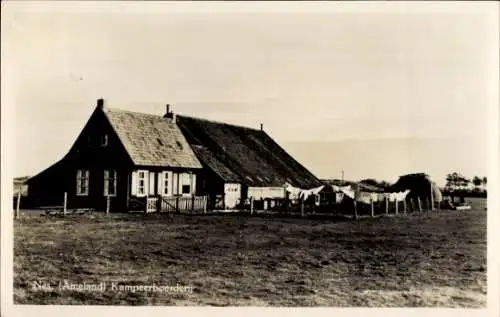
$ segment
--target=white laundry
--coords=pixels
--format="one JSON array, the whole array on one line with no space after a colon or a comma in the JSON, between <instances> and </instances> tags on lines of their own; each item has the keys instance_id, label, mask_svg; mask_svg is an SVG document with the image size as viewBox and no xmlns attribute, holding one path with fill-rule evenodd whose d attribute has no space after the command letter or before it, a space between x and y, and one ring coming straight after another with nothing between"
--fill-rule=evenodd
<instances>
[{"instance_id":1,"label":"white laundry","mask_svg":"<svg viewBox=\"0 0 500 317\"><path fill-rule=\"evenodd\" d=\"M341 189L342 193L349 197L349 198L354 199L355 197L355 191L349 186L345 186L347 187L341 187Z\"/></svg>"},{"instance_id":2,"label":"white laundry","mask_svg":"<svg viewBox=\"0 0 500 317\"><path fill-rule=\"evenodd\" d=\"M322 189L323 191L324 185L318 187L306 190L303 190L300 194L300 198L304 199L305 201L309 196L313 195L317 195Z\"/></svg>"},{"instance_id":3,"label":"white laundry","mask_svg":"<svg viewBox=\"0 0 500 317\"><path fill-rule=\"evenodd\" d=\"M359 192L359 194L357 196L356 201L366 204L370 204L371 202L371 193L367 192Z\"/></svg>"},{"instance_id":4,"label":"white laundry","mask_svg":"<svg viewBox=\"0 0 500 317\"><path fill-rule=\"evenodd\" d=\"M410 191L411 190L406 190L403 192L397 192L389 193L385 193L385 198L386 198L391 202L399 201L403 201L407 198L406 197Z\"/></svg>"},{"instance_id":5,"label":"white laundry","mask_svg":"<svg viewBox=\"0 0 500 317\"><path fill-rule=\"evenodd\" d=\"M297 199L299 198L301 193L303 190L303 189L295 187L287 183L285 187L285 189L289 194L289 198L292 199Z\"/></svg>"},{"instance_id":6,"label":"white laundry","mask_svg":"<svg viewBox=\"0 0 500 317\"><path fill-rule=\"evenodd\" d=\"M335 202L336 200L336 203L340 203L343 199L344 193L340 192L337 192L336 195L335 199L336 198Z\"/></svg>"}]
</instances>

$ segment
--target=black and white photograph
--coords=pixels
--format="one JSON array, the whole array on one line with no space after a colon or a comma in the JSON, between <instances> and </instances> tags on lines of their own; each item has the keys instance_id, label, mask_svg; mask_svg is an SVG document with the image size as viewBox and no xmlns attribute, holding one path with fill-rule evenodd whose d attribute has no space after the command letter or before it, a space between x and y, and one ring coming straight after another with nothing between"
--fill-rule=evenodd
<instances>
[{"instance_id":1,"label":"black and white photograph","mask_svg":"<svg viewBox=\"0 0 500 317\"><path fill-rule=\"evenodd\" d=\"M498 259L492 239L498 236L498 190L499 3L495 2L264 2L6 1L2 3L2 275L2 315L9 316L4 307L145 306L149 307L380 308L443 308L466 309L483 316L498 314Z\"/></svg>"}]
</instances>

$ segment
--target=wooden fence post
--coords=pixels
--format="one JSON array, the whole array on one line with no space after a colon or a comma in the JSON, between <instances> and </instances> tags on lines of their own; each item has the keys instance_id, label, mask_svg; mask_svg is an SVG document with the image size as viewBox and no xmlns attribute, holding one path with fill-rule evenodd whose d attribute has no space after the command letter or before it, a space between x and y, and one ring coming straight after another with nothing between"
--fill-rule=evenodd
<instances>
[{"instance_id":1,"label":"wooden fence post","mask_svg":"<svg viewBox=\"0 0 500 317\"><path fill-rule=\"evenodd\" d=\"M406 215L407 213L407 203L405 198L403 201L404 214Z\"/></svg>"},{"instance_id":2,"label":"wooden fence post","mask_svg":"<svg viewBox=\"0 0 500 317\"><path fill-rule=\"evenodd\" d=\"M300 201L301 203L301 216L303 217L305 216L304 207L304 200L302 197Z\"/></svg>"},{"instance_id":3,"label":"wooden fence post","mask_svg":"<svg viewBox=\"0 0 500 317\"><path fill-rule=\"evenodd\" d=\"M195 209L195 207L194 209L195 201L195 196L196 195L192 194L191 204L192 202L191 210L193 214Z\"/></svg>"},{"instance_id":4,"label":"wooden fence post","mask_svg":"<svg viewBox=\"0 0 500 317\"><path fill-rule=\"evenodd\" d=\"M385 211L386 215L388 215L389 207L389 198L387 197L385 197Z\"/></svg>"},{"instance_id":5,"label":"wooden fence post","mask_svg":"<svg viewBox=\"0 0 500 317\"><path fill-rule=\"evenodd\" d=\"M254 199L252 195L250 198L250 215L253 215L254 209Z\"/></svg>"},{"instance_id":6,"label":"wooden fence post","mask_svg":"<svg viewBox=\"0 0 500 317\"><path fill-rule=\"evenodd\" d=\"M105 198L107 198L106 203L106 216L109 216L110 208L110 197L109 195Z\"/></svg>"},{"instance_id":7,"label":"wooden fence post","mask_svg":"<svg viewBox=\"0 0 500 317\"><path fill-rule=\"evenodd\" d=\"M176 208L175 206L176 210L175 208L176 213L180 213L179 204L180 196L176 196Z\"/></svg>"},{"instance_id":8,"label":"wooden fence post","mask_svg":"<svg viewBox=\"0 0 500 317\"><path fill-rule=\"evenodd\" d=\"M163 212L162 211L162 206L163 202L162 197L160 194L157 198L156 205L156 211L159 213Z\"/></svg>"},{"instance_id":9,"label":"wooden fence post","mask_svg":"<svg viewBox=\"0 0 500 317\"><path fill-rule=\"evenodd\" d=\"M395 214L398 215L399 213L398 209L399 207L399 201L396 197L395 204Z\"/></svg>"},{"instance_id":10,"label":"wooden fence post","mask_svg":"<svg viewBox=\"0 0 500 317\"><path fill-rule=\"evenodd\" d=\"M354 219L358 219L357 207L357 203L356 200L353 200L354 210Z\"/></svg>"},{"instance_id":11,"label":"wooden fence post","mask_svg":"<svg viewBox=\"0 0 500 317\"><path fill-rule=\"evenodd\" d=\"M421 203L420 196L418 196L417 199L419 212L421 213L422 212L422 208Z\"/></svg>"},{"instance_id":12,"label":"wooden fence post","mask_svg":"<svg viewBox=\"0 0 500 317\"><path fill-rule=\"evenodd\" d=\"M67 210L67 192L64 192L64 197L63 210L63 214L65 217Z\"/></svg>"},{"instance_id":13,"label":"wooden fence post","mask_svg":"<svg viewBox=\"0 0 500 317\"><path fill-rule=\"evenodd\" d=\"M430 199L431 201L431 211L434 211L434 193L432 183L430 187L431 187Z\"/></svg>"},{"instance_id":14,"label":"wooden fence post","mask_svg":"<svg viewBox=\"0 0 500 317\"><path fill-rule=\"evenodd\" d=\"M20 215L19 209L20 207L21 191L19 191L17 196L16 207L15 215L15 219L19 219Z\"/></svg>"},{"instance_id":15,"label":"wooden fence post","mask_svg":"<svg viewBox=\"0 0 500 317\"><path fill-rule=\"evenodd\" d=\"M207 205L208 197L209 196L205 195L203 201L203 213L206 214L207 209Z\"/></svg>"},{"instance_id":16,"label":"wooden fence post","mask_svg":"<svg viewBox=\"0 0 500 317\"><path fill-rule=\"evenodd\" d=\"M375 216L374 211L374 205L372 197L370 200L371 204L371 217L373 218Z\"/></svg>"}]
</instances>

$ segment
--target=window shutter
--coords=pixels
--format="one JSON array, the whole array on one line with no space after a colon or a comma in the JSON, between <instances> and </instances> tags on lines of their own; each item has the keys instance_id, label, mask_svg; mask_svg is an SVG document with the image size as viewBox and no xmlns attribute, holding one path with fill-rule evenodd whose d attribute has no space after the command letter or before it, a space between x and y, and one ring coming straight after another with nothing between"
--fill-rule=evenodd
<instances>
[{"instance_id":1,"label":"window shutter","mask_svg":"<svg viewBox=\"0 0 500 317\"><path fill-rule=\"evenodd\" d=\"M194 196L196 193L196 174L192 173L194 174L191 174L191 192Z\"/></svg>"},{"instance_id":2,"label":"window shutter","mask_svg":"<svg viewBox=\"0 0 500 317\"><path fill-rule=\"evenodd\" d=\"M76 195L80 194L80 182L81 174L81 170L77 170L76 185Z\"/></svg>"},{"instance_id":3,"label":"window shutter","mask_svg":"<svg viewBox=\"0 0 500 317\"><path fill-rule=\"evenodd\" d=\"M173 195L173 172L169 171L168 173L167 171L168 179L168 193L166 194L170 195Z\"/></svg>"},{"instance_id":4,"label":"window shutter","mask_svg":"<svg viewBox=\"0 0 500 317\"><path fill-rule=\"evenodd\" d=\"M150 172L149 175L149 195L155 195L154 191L155 187L155 172Z\"/></svg>"},{"instance_id":5,"label":"window shutter","mask_svg":"<svg viewBox=\"0 0 500 317\"><path fill-rule=\"evenodd\" d=\"M164 172L159 172L158 175L158 181L157 190L157 194L162 195L164 195Z\"/></svg>"},{"instance_id":6,"label":"window shutter","mask_svg":"<svg viewBox=\"0 0 500 317\"><path fill-rule=\"evenodd\" d=\"M85 170L86 178L86 185L85 190L86 188L85 195L87 195L89 194L90 178L90 170Z\"/></svg>"},{"instance_id":7,"label":"window shutter","mask_svg":"<svg viewBox=\"0 0 500 317\"><path fill-rule=\"evenodd\" d=\"M131 195L137 196L137 184L138 186L137 177L137 171L133 171L132 173L131 188Z\"/></svg>"},{"instance_id":8,"label":"window shutter","mask_svg":"<svg viewBox=\"0 0 500 317\"><path fill-rule=\"evenodd\" d=\"M104 170L104 196L107 196L109 193L109 179L110 173L109 175L109 170Z\"/></svg>"},{"instance_id":9,"label":"window shutter","mask_svg":"<svg viewBox=\"0 0 500 317\"><path fill-rule=\"evenodd\" d=\"M173 195L178 194L178 180L179 174L177 173L172 173L173 177L172 178L172 184L171 189L172 187L172 193Z\"/></svg>"},{"instance_id":10,"label":"window shutter","mask_svg":"<svg viewBox=\"0 0 500 317\"><path fill-rule=\"evenodd\" d=\"M143 170L144 174L144 196L148 196L149 192L149 171Z\"/></svg>"},{"instance_id":11,"label":"window shutter","mask_svg":"<svg viewBox=\"0 0 500 317\"><path fill-rule=\"evenodd\" d=\"M117 172L118 171L114 170L114 176L113 181L114 187L113 185L114 191L114 195L117 195Z\"/></svg>"}]
</instances>

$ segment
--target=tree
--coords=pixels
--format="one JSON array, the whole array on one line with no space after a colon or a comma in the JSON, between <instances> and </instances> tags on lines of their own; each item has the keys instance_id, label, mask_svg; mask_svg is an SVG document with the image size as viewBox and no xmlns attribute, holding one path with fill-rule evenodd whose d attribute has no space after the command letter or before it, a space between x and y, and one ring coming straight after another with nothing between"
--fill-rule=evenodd
<instances>
[{"instance_id":1,"label":"tree","mask_svg":"<svg viewBox=\"0 0 500 317\"><path fill-rule=\"evenodd\" d=\"M462 174L455 172L451 173L446 175L446 181L447 181L445 189L449 192L455 192L455 194L450 196L452 196L452 201L454 201L454 197L460 197L461 201L465 200L464 199L465 192L468 186L471 182L471 180L465 177Z\"/></svg>"},{"instance_id":2,"label":"tree","mask_svg":"<svg viewBox=\"0 0 500 317\"><path fill-rule=\"evenodd\" d=\"M469 185L471 182L471 180L463 176L460 176L459 180L460 186L460 187L462 190L466 190Z\"/></svg>"},{"instance_id":3,"label":"tree","mask_svg":"<svg viewBox=\"0 0 500 317\"><path fill-rule=\"evenodd\" d=\"M454 172L455 173L447 174L446 179L447 183L446 184L446 189L451 191L456 190L465 190L471 182L471 180L463 176L462 174Z\"/></svg>"},{"instance_id":4,"label":"tree","mask_svg":"<svg viewBox=\"0 0 500 317\"><path fill-rule=\"evenodd\" d=\"M455 172L446 175L446 189L449 191L453 191L459 188L460 184L460 179L461 175Z\"/></svg>"},{"instance_id":5,"label":"tree","mask_svg":"<svg viewBox=\"0 0 500 317\"><path fill-rule=\"evenodd\" d=\"M479 191L481 186L483 183L483 179L477 176L474 176L473 180L472 181L472 182L474 186L476 191Z\"/></svg>"}]
</instances>

